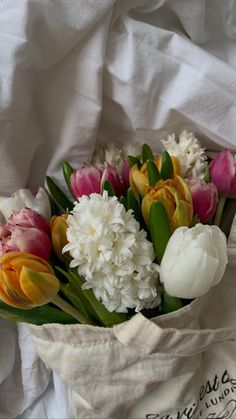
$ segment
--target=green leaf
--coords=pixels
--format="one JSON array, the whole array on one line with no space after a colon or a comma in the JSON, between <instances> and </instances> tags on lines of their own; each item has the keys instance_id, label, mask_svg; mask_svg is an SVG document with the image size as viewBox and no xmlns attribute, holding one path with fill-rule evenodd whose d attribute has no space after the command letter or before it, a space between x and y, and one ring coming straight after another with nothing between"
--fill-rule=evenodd
<instances>
[{"instance_id":1,"label":"green leaf","mask_svg":"<svg viewBox=\"0 0 236 419\"><path fill-rule=\"evenodd\" d=\"M143 144L142 149L142 162L144 163L148 160L154 160L154 156L152 151L150 147L146 144Z\"/></svg>"},{"instance_id":2,"label":"green leaf","mask_svg":"<svg viewBox=\"0 0 236 419\"><path fill-rule=\"evenodd\" d=\"M146 165L147 165L147 169L149 184L151 186L155 186L157 182L161 179L161 176L159 171L154 161L152 160L147 160Z\"/></svg>"},{"instance_id":3,"label":"green leaf","mask_svg":"<svg viewBox=\"0 0 236 419\"><path fill-rule=\"evenodd\" d=\"M61 273L69 282L71 289L75 294L75 296L79 299L81 310L91 320L95 318L99 321L99 319L93 309L91 305L87 299L82 288L81 288L84 283L84 280L77 274L75 279L73 271L69 269L66 271L59 267L60 266L55 266L55 269Z\"/></svg>"},{"instance_id":4,"label":"green leaf","mask_svg":"<svg viewBox=\"0 0 236 419\"><path fill-rule=\"evenodd\" d=\"M174 172L173 164L170 156L168 152L165 150L162 154L162 162L160 174L161 174L161 178L164 180L173 178Z\"/></svg>"},{"instance_id":5,"label":"green leaf","mask_svg":"<svg viewBox=\"0 0 236 419\"><path fill-rule=\"evenodd\" d=\"M151 236L158 263L160 263L164 254L167 244L171 235L170 229L166 212L164 207L161 202L157 200L152 203L149 214L149 228Z\"/></svg>"},{"instance_id":6,"label":"green leaf","mask_svg":"<svg viewBox=\"0 0 236 419\"><path fill-rule=\"evenodd\" d=\"M55 200L64 210L68 211L68 212L72 210L74 205L73 204L67 197L64 193L49 176L46 176L46 180L48 188L52 196Z\"/></svg>"},{"instance_id":7,"label":"green leaf","mask_svg":"<svg viewBox=\"0 0 236 419\"><path fill-rule=\"evenodd\" d=\"M134 214L135 219L140 223L142 218L140 210L139 205L134 195L132 188L130 187L127 192L127 210L132 209Z\"/></svg>"},{"instance_id":8,"label":"green leaf","mask_svg":"<svg viewBox=\"0 0 236 419\"><path fill-rule=\"evenodd\" d=\"M49 305L45 305L43 306L30 309L20 309L12 307L0 301L0 316L6 318L20 322L23 322L38 325L49 323L71 324L78 323L73 317L64 312Z\"/></svg>"},{"instance_id":9,"label":"green leaf","mask_svg":"<svg viewBox=\"0 0 236 419\"><path fill-rule=\"evenodd\" d=\"M122 196L119 198L119 202L124 206L126 210L128 209L127 202L127 201L126 197Z\"/></svg>"},{"instance_id":10,"label":"green leaf","mask_svg":"<svg viewBox=\"0 0 236 419\"><path fill-rule=\"evenodd\" d=\"M114 189L112 185L108 180L104 180L102 184L102 192L105 191L109 192L107 193L109 194L107 195L111 197L116 195Z\"/></svg>"},{"instance_id":11,"label":"green leaf","mask_svg":"<svg viewBox=\"0 0 236 419\"><path fill-rule=\"evenodd\" d=\"M128 155L127 158L127 160L131 168L135 165L137 164L138 168L142 167L141 166L141 163L139 158L134 156Z\"/></svg>"},{"instance_id":12,"label":"green leaf","mask_svg":"<svg viewBox=\"0 0 236 419\"><path fill-rule=\"evenodd\" d=\"M109 312L101 302L97 300L92 290L91 289L87 290L82 290L81 288L85 281L76 273L71 270L67 273L70 277L69 281L71 285L78 293L79 299L82 295L87 301L91 307L93 311L93 317L99 318L99 324L105 327L111 327L115 324L121 323L127 320L126 314L123 313ZM91 318L90 313L87 313L87 317Z\"/></svg>"},{"instance_id":13,"label":"green leaf","mask_svg":"<svg viewBox=\"0 0 236 419\"><path fill-rule=\"evenodd\" d=\"M163 314L166 314L177 310L183 307L183 303L181 299L177 297L174 297L170 296L164 291L163 295L162 296L162 308Z\"/></svg>"},{"instance_id":14,"label":"green leaf","mask_svg":"<svg viewBox=\"0 0 236 419\"><path fill-rule=\"evenodd\" d=\"M62 166L63 170L63 173L65 181L70 192L71 192L70 179L71 176L74 171L74 170L70 164L66 161L64 161Z\"/></svg>"},{"instance_id":15,"label":"green leaf","mask_svg":"<svg viewBox=\"0 0 236 419\"><path fill-rule=\"evenodd\" d=\"M89 318L89 320L93 323L98 323L99 319L93 315L93 312L90 305L88 303L86 299L85 300L79 296L77 290L73 288L70 284L70 283L65 284L67 285L61 284L61 285L60 289L63 294L81 314L85 317ZM82 292L84 291L79 290ZM89 312L89 317L88 315Z\"/></svg>"}]
</instances>

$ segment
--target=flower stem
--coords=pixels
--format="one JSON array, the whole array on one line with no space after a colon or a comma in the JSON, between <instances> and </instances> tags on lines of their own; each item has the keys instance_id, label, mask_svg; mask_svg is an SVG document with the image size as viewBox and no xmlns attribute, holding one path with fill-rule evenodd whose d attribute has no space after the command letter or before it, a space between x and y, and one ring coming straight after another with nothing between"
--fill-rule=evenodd
<instances>
[{"instance_id":1,"label":"flower stem","mask_svg":"<svg viewBox=\"0 0 236 419\"><path fill-rule=\"evenodd\" d=\"M63 311L69 314L77 320L82 324L93 324L90 320L77 311L73 306L64 300L58 295L52 300L52 303L58 307Z\"/></svg>"},{"instance_id":2,"label":"flower stem","mask_svg":"<svg viewBox=\"0 0 236 419\"><path fill-rule=\"evenodd\" d=\"M219 226L221 222L223 212L226 200L226 198L225 196L221 196L218 203L217 209L215 215L213 224Z\"/></svg>"}]
</instances>

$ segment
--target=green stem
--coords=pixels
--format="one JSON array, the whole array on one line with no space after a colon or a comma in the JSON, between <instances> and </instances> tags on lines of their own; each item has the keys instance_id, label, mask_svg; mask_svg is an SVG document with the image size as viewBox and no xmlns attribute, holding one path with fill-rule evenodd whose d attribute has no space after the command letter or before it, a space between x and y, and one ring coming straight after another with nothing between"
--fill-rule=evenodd
<instances>
[{"instance_id":1,"label":"green stem","mask_svg":"<svg viewBox=\"0 0 236 419\"><path fill-rule=\"evenodd\" d=\"M51 301L51 302L58 307L63 311L69 314L77 320L82 324L91 324L90 320L88 319L77 311L74 307L64 300L58 295Z\"/></svg>"},{"instance_id":2,"label":"green stem","mask_svg":"<svg viewBox=\"0 0 236 419\"><path fill-rule=\"evenodd\" d=\"M217 209L215 215L213 224L219 226L221 222L223 212L226 200L226 198L225 196L221 196L218 203Z\"/></svg>"}]
</instances>

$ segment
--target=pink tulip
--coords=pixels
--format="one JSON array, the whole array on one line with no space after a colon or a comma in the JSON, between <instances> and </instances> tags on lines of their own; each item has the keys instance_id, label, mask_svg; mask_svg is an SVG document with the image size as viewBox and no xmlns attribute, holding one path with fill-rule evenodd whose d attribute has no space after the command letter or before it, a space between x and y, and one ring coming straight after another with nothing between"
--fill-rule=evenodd
<instances>
[{"instance_id":1,"label":"pink tulip","mask_svg":"<svg viewBox=\"0 0 236 419\"><path fill-rule=\"evenodd\" d=\"M48 260L50 255L51 249L51 243L49 238L47 234L43 231L33 227L32 228L18 227L9 227L8 232L8 237L4 233L0 238L0 257L4 254L8 252L24 252L33 254L42 258Z\"/></svg>"},{"instance_id":2,"label":"pink tulip","mask_svg":"<svg viewBox=\"0 0 236 419\"><path fill-rule=\"evenodd\" d=\"M129 178L130 166L127 160L124 160L122 171L122 174L123 184L126 192L130 185Z\"/></svg>"},{"instance_id":3,"label":"pink tulip","mask_svg":"<svg viewBox=\"0 0 236 419\"><path fill-rule=\"evenodd\" d=\"M107 163L103 172L101 179L101 188L102 186L102 185L105 180L110 182L111 186L112 185L116 195L117 196L119 197L124 194L124 187L118 174L117 171L111 164Z\"/></svg>"},{"instance_id":4,"label":"pink tulip","mask_svg":"<svg viewBox=\"0 0 236 419\"><path fill-rule=\"evenodd\" d=\"M223 150L210 164L210 173L212 182L215 184L218 190L219 194L224 195L236 195L236 159L234 155L228 150Z\"/></svg>"},{"instance_id":5,"label":"pink tulip","mask_svg":"<svg viewBox=\"0 0 236 419\"><path fill-rule=\"evenodd\" d=\"M207 183L203 181L198 178L189 179L188 183L190 187L192 193L193 207L194 215L198 216L201 222L206 222L212 218L216 211L217 204L218 200L218 195L216 186L212 183Z\"/></svg>"},{"instance_id":6,"label":"pink tulip","mask_svg":"<svg viewBox=\"0 0 236 419\"><path fill-rule=\"evenodd\" d=\"M93 193L100 193L101 189L100 184L101 186L101 171L96 167L91 165L84 164L81 169L78 170L73 173L70 178L70 183L71 189L73 196L77 199L83 195L89 195Z\"/></svg>"},{"instance_id":7,"label":"pink tulip","mask_svg":"<svg viewBox=\"0 0 236 419\"><path fill-rule=\"evenodd\" d=\"M36 228L44 232L48 235L49 235L50 229L48 221L41 215L40 215L35 211L31 209L27 208L20 211L13 211L13 213L10 217L7 222L7 225L11 227L16 227L14 226L29 228Z\"/></svg>"}]
</instances>

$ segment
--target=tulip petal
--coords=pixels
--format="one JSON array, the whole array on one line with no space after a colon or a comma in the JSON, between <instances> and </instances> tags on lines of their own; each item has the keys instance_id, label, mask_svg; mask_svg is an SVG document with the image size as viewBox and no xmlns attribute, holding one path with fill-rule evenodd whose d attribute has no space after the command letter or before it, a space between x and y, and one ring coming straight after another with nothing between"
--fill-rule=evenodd
<instances>
[{"instance_id":1,"label":"tulip petal","mask_svg":"<svg viewBox=\"0 0 236 419\"><path fill-rule=\"evenodd\" d=\"M194 248L196 249L189 248L191 249L186 249L185 253L181 253L178 258L178 262L173 271L167 269L167 264L163 257L164 262L161 266L160 277L161 282L164 282L165 289L168 294L175 297L186 298L195 298L206 293L212 285L212 282L218 267L218 260L208 255L202 249ZM185 262L191 260L191 263Z\"/></svg>"},{"instance_id":2,"label":"tulip petal","mask_svg":"<svg viewBox=\"0 0 236 419\"><path fill-rule=\"evenodd\" d=\"M232 183L235 182L236 176L236 165L235 160L232 153L228 150L223 150L210 164L209 169L210 167L210 173L212 182L216 185L219 193L223 195L226 195L234 193L232 189Z\"/></svg>"},{"instance_id":3,"label":"tulip petal","mask_svg":"<svg viewBox=\"0 0 236 419\"><path fill-rule=\"evenodd\" d=\"M149 186L147 175L146 175L139 170L137 164L130 169L129 176L130 186L132 187L136 200L138 196L139 195L144 196L146 190ZM142 169L144 170L143 166Z\"/></svg>"},{"instance_id":4,"label":"tulip petal","mask_svg":"<svg viewBox=\"0 0 236 419\"><path fill-rule=\"evenodd\" d=\"M22 303L30 303L30 300L28 300L27 296L23 293L21 287L19 283L18 276L17 272L12 269L4 269L6 270L2 270L0 277L1 285L2 287L9 296L17 300L22 301Z\"/></svg>"},{"instance_id":5,"label":"tulip petal","mask_svg":"<svg viewBox=\"0 0 236 419\"><path fill-rule=\"evenodd\" d=\"M50 223L51 235L53 249L58 258L62 260L62 262L65 258L66 257L62 255L62 251L68 242L66 234L67 229L68 229L67 221L67 216L68 215L64 214L60 216L53 216Z\"/></svg>"},{"instance_id":6,"label":"tulip petal","mask_svg":"<svg viewBox=\"0 0 236 419\"><path fill-rule=\"evenodd\" d=\"M22 289L26 295L32 302L34 305L38 306L46 304L50 302L57 294L60 288L60 284L58 280L54 275L46 273L37 272L32 269L27 267L23 267L21 272L20 279L20 284Z\"/></svg>"},{"instance_id":7,"label":"tulip petal","mask_svg":"<svg viewBox=\"0 0 236 419\"><path fill-rule=\"evenodd\" d=\"M42 272L53 273L53 271L49 263L48 263L43 259L34 255L28 253L20 252L8 252L1 258L0 259L0 264L4 265L5 264L12 264L15 268L20 269L25 265L26 266L32 269L38 270Z\"/></svg>"},{"instance_id":8,"label":"tulip petal","mask_svg":"<svg viewBox=\"0 0 236 419\"><path fill-rule=\"evenodd\" d=\"M172 234L178 227L183 226L189 226L189 214L188 209L185 202L181 200L178 193L176 192L175 196L176 204L176 208L172 217L170 224L170 227Z\"/></svg>"},{"instance_id":9,"label":"tulip petal","mask_svg":"<svg viewBox=\"0 0 236 419\"><path fill-rule=\"evenodd\" d=\"M0 300L4 302L4 303L16 308L25 309L33 307L33 305L29 303L23 302L22 302L18 299L12 297L8 294L3 286L2 287L1 278L0 281Z\"/></svg>"}]
</instances>

